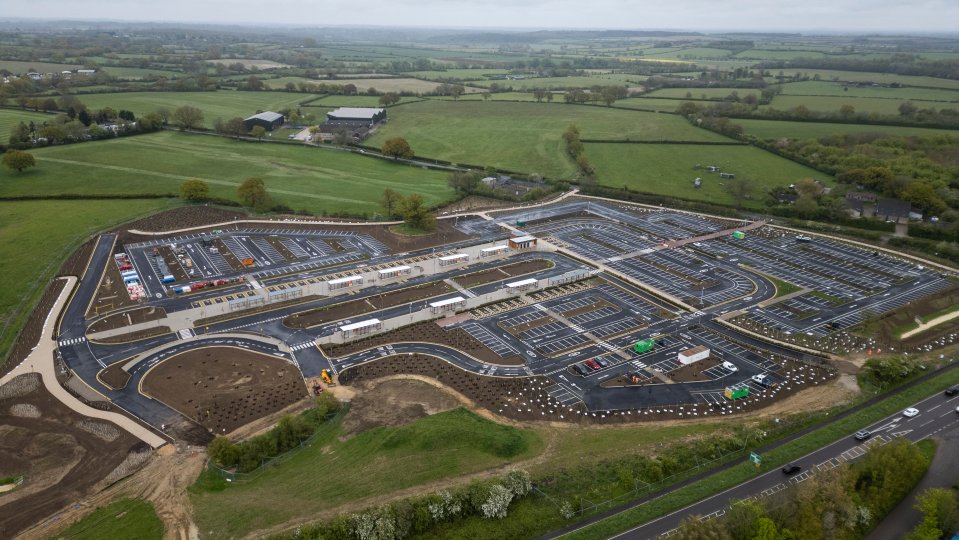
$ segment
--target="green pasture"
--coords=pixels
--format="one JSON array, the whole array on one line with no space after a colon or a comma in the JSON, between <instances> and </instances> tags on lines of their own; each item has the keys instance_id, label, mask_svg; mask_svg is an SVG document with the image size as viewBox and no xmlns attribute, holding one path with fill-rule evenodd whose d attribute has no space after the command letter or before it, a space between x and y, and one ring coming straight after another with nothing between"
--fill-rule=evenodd
<instances>
[{"instance_id":1,"label":"green pasture","mask_svg":"<svg viewBox=\"0 0 959 540\"><path fill-rule=\"evenodd\" d=\"M718 146L687 144L635 144L587 143L585 147L600 184L616 188L628 186L631 190L730 205L736 203L724 188L726 181L717 174L694 169L696 165L721 167L723 172L730 172L752 181L754 194L751 199L743 202L745 207L760 208L767 189L791 184L806 176L822 180L829 186L833 180L826 174L798 164L751 146ZM702 178L702 186L699 190L692 186L696 177Z\"/></svg>"},{"instance_id":2,"label":"green pasture","mask_svg":"<svg viewBox=\"0 0 959 540\"><path fill-rule=\"evenodd\" d=\"M534 432L497 424L461 408L426 417L400 427L378 427L341 441L342 431L338 423L324 426L312 444L249 481L235 482L218 491L197 486L191 487L196 523L204 533L216 538L241 537L252 532L331 509L348 502L373 496L384 495L439 479L453 477L502 465L539 454L544 448L543 442Z\"/></svg>"},{"instance_id":3,"label":"green pasture","mask_svg":"<svg viewBox=\"0 0 959 540\"><path fill-rule=\"evenodd\" d=\"M883 84L898 83L902 85L924 87L954 89L959 89L959 80L946 79L924 76L913 76L883 73L833 70L806 68L790 68L781 70L771 69L770 73L775 76L781 72L787 76L792 76L797 73L812 77L818 75L822 80L831 81L835 80L853 82L873 82Z\"/></svg>"},{"instance_id":4,"label":"green pasture","mask_svg":"<svg viewBox=\"0 0 959 540\"><path fill-rule=\"evenodd\" d=\"M5 145L9 138L12 129L21 122L30 123L28 122L40 123L54 119L56 115L36 112L19 109L6 109L0 109L0 145Z\"/></svg>"},{"instance_id":5,"label":"green pasture","mask_svg":"<svg viewBox=\"0 0 959 540\"><path fill-rule=\"evenodd\" d=\"M728 96L734 92L741 98L751 94L759 98L761 90L746 88L664 88L666 89L657 90L646 95L650 97L660 98L694 99L692 100L709 99L722 99Z\"/></svg>"},{"instance_id":6,"label":"green pasture","mask_svg":"<svg viewBox=\"0 0 959 540\"><path fill-rule=\"evenodd\" d=\"M525 173L537 173L552 177L570 177L577 170L566 152L561 135L571 123L579 126L582 139L717 141L727 140L722 136L696 128L678 116L626 111L600 106L569 105L562 103L531 103L462 101L458 102L431 100L390 109L389 120L367 144L379 147L387 138L399 136L406 138L417 155L479 166L492 166Z\"/></svg>"},{"instance_id":7,"label":"green pasture","mask_svg":"<svg viewBox=\"0 0 959 540\"><path fill-rule=\"evenodd\" d=\"M793 138L798 139L810 139L833 135L842 135L854 133L880 133L895 136L949 135L959 137L959 131L955 130L892 126L852 124L780 121L772 120L733 119L733 122L742 126L748 134L763 139Z\"/></svg>"},{"instance_id":8,"label":"green pasture","mask_svg":"<svg viewBox=\"0 0 959 540\"><path fill-rule=\"evenodd\" d=\"M4 287L0 288L0 361L4 357L34 304L67 255L84 241L87 236L110 226L176 204L167 199L135 200L61 201L0 201L0 260L3 260ZM13 182L29 182L30 173L23 173L23 177L13 178L5 168L0 174L0 184L5 186Z\"/></svg>"},{"instance_id":9,"label":"green pasture","mask_svg":"<svg viewBox=\"0 0 959 540\"><path fill-rule=\"evenodd\" d=\"M249 117L258 111L277 110L293 106L317 96L316 95L279 92L253 92L225 90L206 92L138 92L91 94L79 96L80 101L92 109L111 107L116 110L126 109L141 115L164 108L172 113L176 108L187 105L199 108L204 114L204 125L210 128L217 117L225 120L235 117Z\"/></svg>"},{"instance_id":10,"label":"green pasture","mask_svg":"<svg viewBox=\"0 0 959 540\"><path fill-rule=\"evenodd\" d=\"M783 85L782 95L826 96L840 96L846 98L854 97L928 101L959 102L959 91L937 88L900 87L901 88L867 86L859 87L838 82L828 81L803 81Z\"/></svg>"},{"instance_id":11,"label":"green pasture","mask_svg":"<svg viewBox=\"0 0 959 540\"><path fill-rule=\"evenodd\" d=\"M236 200L236 189L246 177L261 176L275 202L285 204L296 210L304 209L318 214L328 212L377 213L383 189L391 188L402 193L419 193L430 206L452 199L453 193L446 185L446 174L328 148L309 147L297 144L278 144L237 141L226 138L165 131L160 133L34 150L38 166L22 173L0 172L0 196L67 194L122 194L177 193L181 183L188 178L199 178L209 183L212 196Z\"/></svg>"},{"instance_id":12,"label":"green pasture","mask_svg":"<svg viewBox=\"0 0 959 540\"><path fill-rule=\"evenodd\" d=\"M681 99L670 99L654 98L639 97L635 98L630 98L619 100L614 103L615 107L671 112L675 112L680 105L687 100Z\"/></svg>"},{"instance_id":13,"label":"green pasture","mask_svg":"<svg viewBox=\"0 0 959 540\"><path fill-rule=\"evenodd\" d=\"M416 71L404 73L404 75L421 79L437 81L435 80L448 79L466 80L477 79L489 75L499 75L509 73L509 70L503 69L449 69L445 70L438 70Z\"/></svg>"},{"instance_id":14,"label":"green pasture","mask_svg":"<svg viewBox=\"0 0 959 540\"><path fill-rule=\"evenodd\" d=\"M589 88L593 86L641 86L646 76L614 73L596 74L588 76L552 77L539 77L510 80L491 80L487 79L467 81L469 85L486 88L493 84L506 88L511 87L516 90L552 89L559 90L569 88Z\"/></svg>"},{"instance_id":15,"label":"green pasture","mask_svg":"<svg viewBox=\"0 0 959 540\"><path fill-rule=\"evenodd\" d=\"M924 101L912 99L906 100L875 98L832 96L807 96L779 95L774 98L770 106L780 110L788 110L802 105L813 111L839 111L843 105L852 105L857 113L876 113L882 115L899 115L899 105L906 101L910 101L919 109L931 108L936 110L943 109L959 110L959 103Z\"/></svg>"},{"instance_id":16,"label":"green pasture","mask_svg":"<svg viewBox=\"0 0 959 540\"><path fill-rule=\"evenodd\" d=\"M184 72L159 69L124 67L109 66L102 67L103 72L111 76L121 79L140 79L150 77L157 77L162 76L167 78L184 77Z\"/></svg>"},{"instance_id":17,"label":"green pasture","mask_svg":"<svg viewBox=\"0 0 959 540\"><path fill-rule=\"evenodd\" d=\"M753 60L792 60L798 58L821 58L827 55L820 51L802 50L774 50L750 49L736 54L734 58Z\"/></svg>"},{"instance_id":18,"label":"green pasture","mask_svg":"<svg viewBox=\"0 0 959 540\"><path fill-rule=\"evenodd\" d=\"M26 74L27 72L52 73L59 73L66 70L73 70L85 68L80 64L52 63L40 61L22 61L6 60L0 59L0 69L5 69L15 74Z\"/></svg>"}]
</instances>

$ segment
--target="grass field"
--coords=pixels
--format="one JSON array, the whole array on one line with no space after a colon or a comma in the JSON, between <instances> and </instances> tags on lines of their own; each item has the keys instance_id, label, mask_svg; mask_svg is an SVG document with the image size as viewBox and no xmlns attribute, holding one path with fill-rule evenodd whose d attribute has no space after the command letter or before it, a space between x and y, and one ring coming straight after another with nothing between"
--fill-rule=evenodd
<instances>
[{"instance_id":1,"label":"grass field","mask_svg":"<svg viewBox=\"0 0 959 540\"><path fill-rule=\"evenodd\" d=\"M382 107L379 103L380 96L375 96L357 95L353 96L331 95L310 103L309 106L332 107ZM414 97L401 97L400 103L418 99Z\"/></svg>"},{"instance_id":2,"label":"grass field","mask_svg":"<svg viewBox=\"0 0 959 540\"><path fill-rule=\"evenodd\" d=\"M959 91L937 88L926 88L904 87L897 88L885 87L866 87L848 86L844 83L828 81L804 81L783 85L783 95L830 96L838 96L846 98L860 97L893 99L902 101L911 100L953 102L959 102Z\"/></svg>"},{"instance_id":3,"label":"grass field","mask_svg":"<svg viewBox=\"0 0 959 540\"><path fill-rule=\"evenodd\" d=\"M768 120L734 119L734 123L743 126L747 134L755 136L761 139L775 139L784 137L800 139L817 138L825 136L855 133L880 133L899 136L947 135L959 137L959 130L934 129L926 128L871 125L799 122Z\"/></svg>"},{"instance_id":4,"label":"grass field","mask_svg":"<svg viewBox=\"0 0 959 540\"><path fill-rule=\"evenodd\" d=\"M377 147L388 137L401 136L406 138L417 155L482 166L488 165L526 173L536 172L551 177L569 177L575 172L575 167L566 154L561 135L570 124L578 125L583 139L717 141L726 139L716 134L695 128L683 119L673 115L638 112L633 113L597 106L581 106L551 103L476 102L472 101L454 102L431 100L390 109L389 122L367 143Z\"/></svg>"},{"instance_id":5,"label":"grass field","mask_svg":"<svg viewBox=\"0 0 959 540\"><path fill-rule=\"evenodd\" d=\"M734 91L742 98L750 94L754 95L758 98L760 94L759 90L743 88L739 89L727 88L666 88L649 93L648 96L659 98L674 98L681 99L686 98L687 94L691 94L688 99L700 100L698 99L722 99L728 96Z\"/></svg>"},{"instance_id":6,"label":"grass field","mask_svg":"<svg viewBox=\"0 0 959 540\"><path fill-rule=\"evenodd\" d=\"M183 71L173 71L160 69L138 68L110 66L103 66L102 71L114 77L121 79L140 79L148 77L157 77L162 76L167 78L184 77Z\"/></svg>"},{"instance_id":7,"label":"grass field","mask_svg":"<svg viewBox=\"0 0 959 540\"><path fill-rule=\"evenodd\" d=\"M368 88L374 88L378 91L383 92L399 92L404 91L418 93L433 92L440 83L411 78L370 79L361 78L356 79L339 79L328 82L342 85L349 84L354 84L357 88L359 92L366 92ZM467 87L465 92L479 92L479 89Z\"/></svg>"},{"instance_id":8,"label":"grass field","mask_svg":"<svg viewBox=\"0 0 959 540\"><path fill-rule=\"evenodd\" d=\"M446 174L335 150L288 144L252 143L211 136L195 135L167 131L154 134L40 149L34 152L38 166L19 175L8 171L0 172L0 196L77 193L84 194L119 194L178 193L179 186L186 178L199 178L208 182L213 196L236 200L236 188L247 177L260 176L276 202L317 213L332 212L376 213L383 190L388 187L403 193L420 193L428 204L440 203L452 198L452 191L446 185Z\"/></svg>"},{"instance_id":9,"label":"grass field","mask_svg":"<svg viewBox=\"0 0 959 540\"><path fill-rule=\"evenodd\" d=\"M812 177L822 180L829 186L833 181L828 175L777 156L754 147L744 146L723 146L643 144L603 144L587 143L586 152L595 169L600 184L616 188L627 186L632 190L726 204L735 202L720 184L724 182L718 175L692 169L696 164L720 166L725 171L753 180L754 190L752 200L744 201L744 206L757 208L762 206L763 194L769 188L788 185L804 177ZM703 179L701 189L695 189L692 183L697 176Z\"/></svg>"},{"instance_id":10,"label":"grass field","mask_svg":"<svg viewBox=\"0 0 959 540\"><path fill-rule=\"evenodd\" d=\"M945 79L922 76L913 76L881 73L799 68L779 70L789 77L796 73L800 73L812 77L818 74L822 80L830 81L834 80L856 82L897 83L910 86L955 89L959 89L959 80ZM771 69L771 75L778 75L779 71Z\"/></svg>"},{"instance_id":11,"label":"grass field","mask_svg":"<svg viewBox=\"0 0 959 540\"><path fill-rule=\"evenodd\" d=\"M196 522L201 530L213 537L240 537L251 531L283 523L297 517L303 518L354 500L393 492L435 480L469 473L532 457L542 452L544 443L534 432L496 424L463 409L456 409L420 419L404 426L375 428L343 441L339 424L326 425L313 443L289 459L248 482L235 483L218 492L192 488Z\"/></svg>"},{"instance_id":12,"label":"grass field","mask_svg":"<svg viewBox=\"0 0 959 540\"><path fill-rule=\"evenodd\" d=\"M616 101L613 106L620 107L659 111L674 112L686 100L680 99L670 99L650 98L638 97L636 98L629 98Z\"/></svg>"},{"instance_id":13,"label":"grass field","mask_svg":"<svg viewBox=\"0 0 959 540\"><path fill-rule=\"evenodd\" d=\"M59 534L54 538L61 538L73 540L98 540L106 538L113 540L142 540L159 539L163 537L164 527L162 522L157 515L152 504L148 502L136 499L121 499L97 510Z\"/></svg>"},{"instance_id":14,"label":"grass field","mask_svg":"<svg viewBox=\"0 0 959 540\"><path fill-rule=\"evenodd\" d=\"M42 73L59 73L62 71L80 69L84 67L79 64L67 64L42 62L4 60L0 59L0 69L5 69L15 74L20 73L24 74L31 71Z\"/></svg>"},{"instance_id":15,"label":"grass field","mask_svg":"<svg viewBox=\"0 0 959 540\"><path fill-rule=\"evenodd\" d=\"M149 200L97 201L92 204L88 201L32 201L0 202L0 258L3 262L4 287L0 287L0 360L4 357L16 334L39 295L66 256L89 235L114 224L157 210L170 207L171 200ZM7 172L0 173L0 183L6 184L11 181Z\"/></svg>"},{"instance_id":16,"label":"grass field","mask_svg":"<svg viewBox=\"0 0 959 540\"><path fill-rule=\"evenodd\" d=\"M279 92L246 92L226 90L211 92L142 92L94 94L80 96L80 101L92 109L111 107L116 110L125 109L130 110L139 115L165 108L171 112L182 105L190 105L201 109L204 114L204 126L211 127L216 118L229 119L235 117L247 117L259 111L271 110L276 111L283 108L295 106L299 103L317 96L316 95Z\"/></svg>"},{"instance_id":17,"label":"grass field","mask_svg":"<svg viewBox=\"0 0 959 540\"><path fill-rule=\"evenodd\" d=\"M470 85L486 88L495 83L501 87L511 87L516 90L549 89L565 89L570 87L581 88L588 88L595 85L606 86L640 86L646 77L641 75L619 74L597 74L590 76L550 77L530 78L515 80L492 80L486 79L469 81Z\"/></svg>"},{"instance_id":18,"label":"grass field","mask_svg":"<svg viewBox=\"0 0 959 540\"><path fill-rule=\"evenodd\" d=\"M32 121L38 123L54 119L56 115L29 111L18 109L0 109L0 144L6 144L13 128L21 122L28 123Z\"/></svg>"},{"instance_id":19,"label":"grass field","mask_svg":"<svg viewBox=\"0 0 959 540\"><path fill-rule=\"evenodd\" d=\"M430 80L449 79L467 80L478 79L487 75L507 74L509 71L505 69L450 69L446 70L415 71L404 74L417 78Z\"/></svg>"},{"instance_id":20,"label":"grass field","mask_svg":"<svg viewBox=\"0 0 959 540\"><path fill-rule=\"evenodd\" d=\"M959 110L959 103L938 102L914 100L831 96L801 96L782 95L774 97L771 107L781 110L787 110L802 105L813 111L837 111L844 105L852 105L858 113L875 113L887 115L899 115L898 107L905 101L910 101L918 108L946 109Z\"/></svg>"},{"instance_id":21,"label":"grass field","mask_svg":"<svg viewBox=\"0 0 959 540\"><path fill-rule=\"evenodd\" d=\"M805 50L773 50L751 49L736 54L735 58L747 59L770 60L791 60L797 58L820 58L825 56L824 52Z\"/></svg>"}]
</instances>

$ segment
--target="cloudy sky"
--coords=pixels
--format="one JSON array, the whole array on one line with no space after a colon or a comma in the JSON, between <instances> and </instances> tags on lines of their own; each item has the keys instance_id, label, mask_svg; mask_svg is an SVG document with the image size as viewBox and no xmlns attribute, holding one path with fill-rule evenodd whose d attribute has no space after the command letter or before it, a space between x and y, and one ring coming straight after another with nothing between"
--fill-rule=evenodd
<instances>
[{"instance_id":1,"label":"cloudy sky","mask_svg":"<svg viewBox=\"0 0 959 540\"><path fill-rule=\"evenodd\" d=\"M708 30L902 32L959 32L959 0L556 0L151 0L7 0L2 11L5 17L41 17L152 21L244 23L266 22L312 25L429 26L441 27L676 29Z\"/></svg>"}]
</instances>

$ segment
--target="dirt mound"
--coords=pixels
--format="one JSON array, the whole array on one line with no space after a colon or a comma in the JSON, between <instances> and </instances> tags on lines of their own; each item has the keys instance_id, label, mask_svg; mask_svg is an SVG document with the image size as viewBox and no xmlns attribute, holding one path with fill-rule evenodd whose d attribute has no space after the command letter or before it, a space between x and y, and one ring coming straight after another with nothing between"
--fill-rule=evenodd
<instances>
[{"instance_id":1,"label":"dirt mound","mask_svg":"<svg viewBox=\"0 0 959 540\"><path fill-rule=\"evenodd\" d=\"M343 421L344 434L350 436L361 433L375 427L404 425L416 419L455 408L460 405L458 400L439 388L421 381L407 379L402 380L368 381L361 383L355 388L356 394L351 401L350 411Z\"/></svg>"}]
</instances>

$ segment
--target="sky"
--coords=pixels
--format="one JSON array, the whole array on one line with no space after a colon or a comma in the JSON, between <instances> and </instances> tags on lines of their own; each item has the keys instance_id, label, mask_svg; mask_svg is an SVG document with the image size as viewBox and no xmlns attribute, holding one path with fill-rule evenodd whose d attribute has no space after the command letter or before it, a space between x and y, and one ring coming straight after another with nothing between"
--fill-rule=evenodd
<instances>
[{"instance_id":1,"label":"sky","mask_svg":"<svg viewBox=\"0 0 959 540\"><path fill-rule=\"evenodd\" d=\"M714 31L732 30L809 32L814 31L910 33L959 32L959 0L553 0L130 0L7 0L3 8L3 17L124 20L165 22L274 23L319 26L339 25L498 28L555 28L656 29Z\"/></svg>"}]
</instances>

